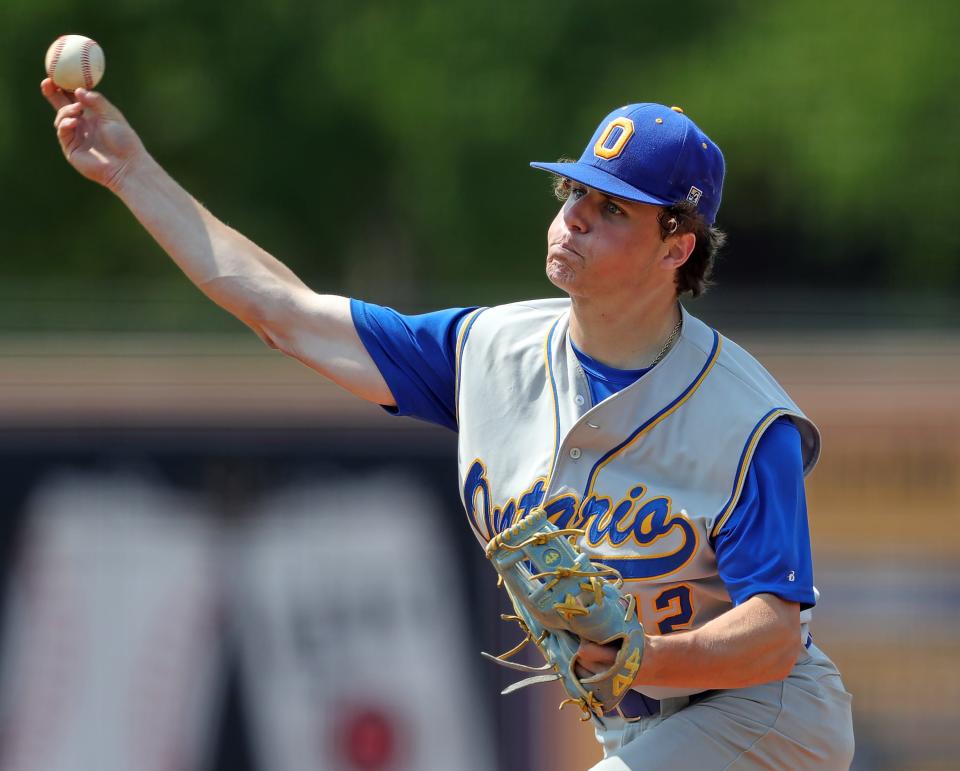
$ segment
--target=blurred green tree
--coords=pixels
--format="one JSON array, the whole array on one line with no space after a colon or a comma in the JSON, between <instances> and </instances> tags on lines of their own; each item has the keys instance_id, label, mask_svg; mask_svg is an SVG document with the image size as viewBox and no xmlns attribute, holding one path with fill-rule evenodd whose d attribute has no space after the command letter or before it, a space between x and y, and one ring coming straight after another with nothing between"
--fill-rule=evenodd
<instances>
[{"instance_id":1,"label":"blurred green tree","mask_svg":"<svg viewBox=\"0 0 960 771\"><path fill-rule=\"evenodd\" d=\"M128 116L154 155L210 209L288 263L315 287L413 307L449 302L488 302L550 291L542 278L543 237L555 207L546 177L527 168L528 161L578 155L598 120L612 107L635 100L680 104L725 150L729 174L719 221L732 235L719 278L725 285L960 290L960 235L953 212L960 189L960 56L960 5L933 0L775 3L687 1L680 9L647 2L599 8L568 0L478 3L461 0L306 4L283 0L215 5L176 0L122 0L90 8L63 0L6 0L0 10L0 98L7 107L0 125L2 300L29 287L61 287L51 297L89 296L91 281L129 287L135 297L195 297L119 203L74 174L61 159L38 86L45 47L61 32L82 32L101 41L108 60L102 89Z\"/></svg>"}]
</instances>

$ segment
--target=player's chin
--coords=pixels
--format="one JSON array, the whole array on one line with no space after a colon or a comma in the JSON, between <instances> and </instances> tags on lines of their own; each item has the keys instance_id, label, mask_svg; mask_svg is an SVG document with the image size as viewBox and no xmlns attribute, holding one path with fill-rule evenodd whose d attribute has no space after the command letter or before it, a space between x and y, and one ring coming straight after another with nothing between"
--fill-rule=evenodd
<instances>
[{"instance_id":1,"label":"player's chin","mask_svg":"<svg viewBox=\"0 0 960 771\"><path fill-rule=\"evenodd\" d=\"M554 285L561 289L568 290L575 284L577 276L576 271L565 261L554 257L548 256L546 266L546 276Z\"/></svg>"}]
</instances>

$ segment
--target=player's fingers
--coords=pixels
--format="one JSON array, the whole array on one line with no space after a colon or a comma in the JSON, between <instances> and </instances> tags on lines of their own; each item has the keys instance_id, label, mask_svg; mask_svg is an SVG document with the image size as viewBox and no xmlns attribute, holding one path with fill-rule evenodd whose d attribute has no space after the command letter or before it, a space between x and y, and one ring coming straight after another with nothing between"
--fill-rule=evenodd
<instances>
[{"instance_id":1,"label":"player's fingers","mask_svg":"<svg viewBox=\"0 0 960 771\"><path fill-rule=\"evenodd\" d=\"M574 673L578 679L586 679L597 673L595 672L580 665L581 664L576 664L574 668Z\"/></svg>"},{"instance_id":2,"label":"player's fingers","mask_svg":"<svg viewBox=\"0 0 960 771\"><path fill-rule=\"evenodd\" d=\"M41 91L43 95L55 110L59 110L62 107L73 103L74 101L69 95L58 87L56 85L51 78L46 78L41 83Z\"/></svg>"},{"instance_id":3,"label":"player's fingers","mask_svg":"<svg viewBox=\"0 0 960 771\"><path fill-rule=\"evenodd\" d=\"M122 120L123 117L119 110L115 107L99 92L78 88L74 93L75 99L80 103L102 117L118 120Z\"/></svg>"},{"instance_id":4,"label":"player's fingers","mask_svg":"<svg viewBox=\"0 0 960 771\"><path fill-rule=\"evenodd\" d=\"M617 649L608 645L601 645L585 640L581 640L579 650L579 659L588 665L593 664L599 664L610 666L616 661Z\"/></svg>"},{"instance_id":5,"label":"player's fingers","mask_svg":"<svg viewBox=\"0 0 960 771\"><path fill-rule=\"evenodd\" d=\"M67 145L72 141L75 135L77 121L74 119L65 119L57 129L57 136L62 145Z\"/></svg>"},{"instance_id":6,"label":"player's fingers","mask_svg":"<svg viewBox=\"0 0 960 771\"><path fill-rule=\"evenodd\" d=\"M67 118L74 118L82 115L83 109L83 105L78 103L70 103L60 108L57 112L54 122L54 126L57 127Z\"/></svg>"},{"instance_id":7,"label":"player's fingers","mask_svg":"<svg viewBox=\"0 0 960 771\"><path fill-rule=\"evenodd\" d=\"M578 676L584 677L583 670L592 675L607 671L616 662L617 650L613 647L600 645L581 639L576 659Z\"/></svg>"}]
</instances>

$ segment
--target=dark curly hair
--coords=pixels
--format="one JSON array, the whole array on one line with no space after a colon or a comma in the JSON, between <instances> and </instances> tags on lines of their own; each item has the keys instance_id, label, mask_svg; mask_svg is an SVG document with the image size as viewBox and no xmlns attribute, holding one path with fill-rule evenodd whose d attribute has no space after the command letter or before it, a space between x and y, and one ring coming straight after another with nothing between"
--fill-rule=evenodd
<instances>
[{"instance_id":1,"label":"dark curly hair","mask_svg":"<svg viewBox=\"0 0 960 771\"><path fill-rule=\"evenodd\" d=\"M726 234L716 226L708 225L692 203L684 201L663 208L658 217L662 241L673 235L691 232L696 236L696 244L689 258L676 272L675 281L678 296L688 293L693 297L698 297L712 285L711 278L717 254L726 242ZM571 179L555 174L552 189L559 200L564 201L569 197ZM572 162L569 158L559 162Z\"/></svg>"}]
</instances>

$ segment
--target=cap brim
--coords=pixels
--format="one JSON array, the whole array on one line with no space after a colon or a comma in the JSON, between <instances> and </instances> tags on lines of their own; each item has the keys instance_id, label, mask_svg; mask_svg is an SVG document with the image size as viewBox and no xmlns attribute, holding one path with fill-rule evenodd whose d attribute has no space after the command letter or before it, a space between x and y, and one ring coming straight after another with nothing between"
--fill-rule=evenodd
<instances>
[{"instance_id":1,"label":"cap brim","mask_svg":"<svg viewBox=\"0 0 960 771\"><path fill-rule=\"evenodd\" d=\"M614 197L630 201L654 205L669 206L677 202L650 195L624 182L617 177L590 164L579 162L553 163L531 162L530 166L534 168L544 170L570 179Z\"/></svg>"}]
</instances>

